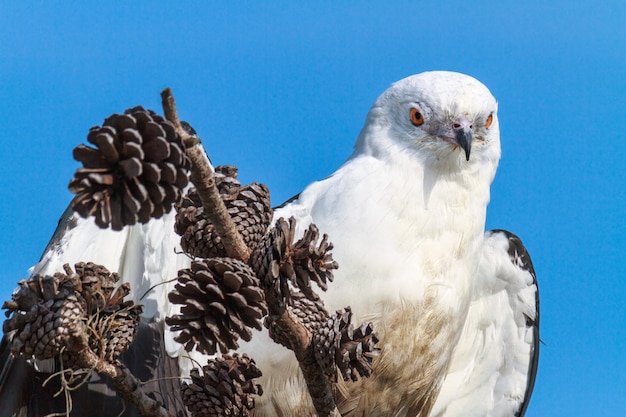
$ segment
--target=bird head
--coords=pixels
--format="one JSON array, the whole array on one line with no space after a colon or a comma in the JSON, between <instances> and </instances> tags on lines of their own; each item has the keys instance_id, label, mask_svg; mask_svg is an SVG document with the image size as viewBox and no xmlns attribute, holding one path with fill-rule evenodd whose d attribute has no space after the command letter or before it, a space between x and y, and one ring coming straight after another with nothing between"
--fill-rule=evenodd
<instances>
[{"instance_id":1,"label":"bird head","mask_svg":"<svg viewBox=\"0 0 626 417\"><path fill-rule=\"evenodd\" d=\"M441 71L433 71L410 76L395 83L378 98L370 110L365 126L357 143L357 150L360 146L375 152L391 152L399 148L417 154L420 159L430 162L443 161L461 167L466 164L487 159L497 163L500 155L499 130L497 114L497 102L488 89L476 79L460 73Z\"/></svg>"}]
</instances>

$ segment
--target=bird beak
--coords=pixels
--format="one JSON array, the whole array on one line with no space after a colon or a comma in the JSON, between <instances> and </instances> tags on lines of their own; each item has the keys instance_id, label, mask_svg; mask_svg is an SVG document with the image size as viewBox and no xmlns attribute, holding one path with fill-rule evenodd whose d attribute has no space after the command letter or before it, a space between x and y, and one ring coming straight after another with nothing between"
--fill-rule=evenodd
<instances>
[{"instance_id":1,"label":"bird beak","mask_svg":"<svg viewBox=\"0 0 626 417\"><path fill-rule=\"evenodd\" d=\"M463 116L456 120L453 126L454 136L454 140L456 144L462 148L465 152L466 160L469 161L473 136L473 127L470 121L464 116Z\"/></svg>"}]
</instances>

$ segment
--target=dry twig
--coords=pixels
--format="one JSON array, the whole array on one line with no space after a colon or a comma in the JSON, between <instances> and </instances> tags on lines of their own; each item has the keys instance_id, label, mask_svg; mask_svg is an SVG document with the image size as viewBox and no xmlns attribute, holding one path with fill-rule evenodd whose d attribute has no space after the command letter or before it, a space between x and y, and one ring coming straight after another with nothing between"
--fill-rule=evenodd
<instances>
[{"instance_id":1,"label":"dry twig","mask_svg":"<svg viewBox=\"0 0 626 417\"><path fill-rule=\"evenodd\" d=\"M202 148L197 146L199 139L189 134L181 125L177 112L174 98L170 89L166 88L161 92L162 104L166 119L173 123L178 134L182 137L186 152L192 163L190 177L198 192L201 201L207 213L207 217L211 219L219 236L221 237L228 256L247 262L251 251L245 244L238 232L220 196L216 185L214 173L210 163Z\"/></svg>"},{"instance_id":2,"label":"dry twig","mask_svg":"<svg viewBox=\"0 0 626 417\"><path fill-rule=\"evenodd\" d=\"M167 412L158 401L151 398L141 390L141 384L127 368L120 363L114 364L101 359L90 349L87 335L83 333L70 339L69 349L76 352L75 358L79 367L84 368L92 369L100 374L105 375L112 379L116 387L117 392L125 399L132 403L141 415L153 417L170 417Z\"/></svg>"}]
</instances>

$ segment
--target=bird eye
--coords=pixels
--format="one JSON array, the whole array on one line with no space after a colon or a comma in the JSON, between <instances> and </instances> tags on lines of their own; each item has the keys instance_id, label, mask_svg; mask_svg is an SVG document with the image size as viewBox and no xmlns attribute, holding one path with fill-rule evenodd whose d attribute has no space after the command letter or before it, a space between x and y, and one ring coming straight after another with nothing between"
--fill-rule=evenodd
<instances>
[{"instance_id":1,"label":"bird eye","mask_svg":"<svg viewBox=\"0 0 626 417\"><path fill-rule=\"evenodd\" d=\"M485 128L488 129L491 125L493 121L493 114L490 114L487 119L485 123Z\"/></svg>"},{"instance_id":2,"label":"bird eye","mask_svg":"<svg viewBox=\"0 0 626 417\"><path fill-rule=\"evenodd\" d=\"M424 118L423 116L418 109L414 108L411 108L410 113L410 118L413 125L417 126L421 126L424 122Z\"/></svg>"}]
</instances>

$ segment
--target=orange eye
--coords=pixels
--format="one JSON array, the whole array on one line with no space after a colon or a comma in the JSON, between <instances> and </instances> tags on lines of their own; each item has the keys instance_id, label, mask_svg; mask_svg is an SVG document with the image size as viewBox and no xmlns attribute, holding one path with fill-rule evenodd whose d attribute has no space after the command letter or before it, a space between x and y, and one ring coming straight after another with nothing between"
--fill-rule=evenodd
<instances>
[{"instance_id":1,"label":"orange eye","mask_svg":"<svg viewBox=\"0 0 626 417\"><path fill-rule=\"evenodd\" d=\"M412 124L416 126L420 126L424 123L424 119L423 115L419 112L419 110L415 108L411 108L410 113L410 117Z\"/></svg>"},{"instance_id":2,"label":"orange eye","mask_svg":"<svg viewBox=\"0 0 626 417\"><path fill-rule=\"evenodd\" d=\"M487 119L485 123L485 128L488 129L491 125L493 121L493 116L494 115L490 114Z\"/></svg>"}]
</instances>

